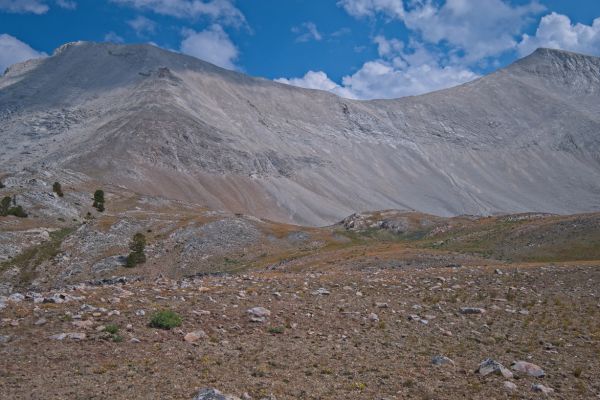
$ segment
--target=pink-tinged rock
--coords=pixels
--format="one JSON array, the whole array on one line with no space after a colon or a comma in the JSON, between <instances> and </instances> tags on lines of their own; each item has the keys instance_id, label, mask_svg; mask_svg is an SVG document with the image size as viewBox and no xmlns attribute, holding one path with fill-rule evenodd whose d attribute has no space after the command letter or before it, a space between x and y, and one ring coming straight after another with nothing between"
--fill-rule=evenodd
<instances>
[{"instance_id":1,"label":"pink-tinged rock","mask_svg":"<svg viewBox=\"0 0 600 400\"><path fill-rule=\"evenodd\" d=\"M189 343L194 343L202 339L204 339L208 337L206 333L202 330L199 330L191 332L187 333L184 337L184 340Z\"/></svg>"},{"instance_id":2,"label":"pink-tinged rock","mask_svg":"<svg viewBox=\"0 0 600 400\"><path fill-rule=\"evenodd\" d=\"M551 388L543 385L541 384L535 384L533 385L532 386L532 390L535 392L541 393L545 395L549 395L553 393L554 393L554 389Z\"/></svg>"},{"instance_id":3,"label":"pink-tinged rock","mask_svg":"<svg viewBox=\"0 0 600 400\"><path fill-rule=\"evenodd\" d=\"M529 375L535 377L544 377L545 373L543 369L535 364L524 361L519 361L512 364L512 369L517 372Z\"/></svg>"}]
</instances>

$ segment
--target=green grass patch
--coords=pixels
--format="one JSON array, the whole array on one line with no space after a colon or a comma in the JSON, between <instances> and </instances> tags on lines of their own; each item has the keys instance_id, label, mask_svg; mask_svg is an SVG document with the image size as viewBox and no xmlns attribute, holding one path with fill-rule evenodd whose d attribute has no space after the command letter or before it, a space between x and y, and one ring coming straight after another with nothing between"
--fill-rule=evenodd
<instances>
[{"instance_id":1,"label":"green grass patch","mask_svg":"<svg viewBox=\"0 0 600 400\"><path fill-rule=\"evenodd\" d=\"M156 312L152 315L150 323L150 327L168 330L173 328L178 327L182 324L182 318L178 314L173 311L169 310L164 310Z\"/></svg>"}]
</instances>

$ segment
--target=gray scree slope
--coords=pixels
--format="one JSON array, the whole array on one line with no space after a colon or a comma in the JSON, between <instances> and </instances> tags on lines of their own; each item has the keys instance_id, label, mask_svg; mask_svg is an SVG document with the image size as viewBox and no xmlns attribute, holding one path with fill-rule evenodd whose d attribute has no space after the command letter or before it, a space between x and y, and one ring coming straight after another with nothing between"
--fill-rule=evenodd
<instances>
[{"instance_id":1,"label":"gray scree slope","mask_svg":"<svg viewBox=\"0 0 600 400\"><path fill-rule=\"evenodd\" d=\"M566 213L600 211L600 59L561 51L542 49L508 67L465 85L424 95L393 100L352 101L321 91L297 88L224 70L200 60L147 45L121 45L78 42L62 46L49 58L13 65L0 80L0 173L31 168L70 169L144 193L190 201L221 209L309 225L329 224L357 211L379 209L413 209L442 216L534 211Z\"/></svg>"}]
</instances>

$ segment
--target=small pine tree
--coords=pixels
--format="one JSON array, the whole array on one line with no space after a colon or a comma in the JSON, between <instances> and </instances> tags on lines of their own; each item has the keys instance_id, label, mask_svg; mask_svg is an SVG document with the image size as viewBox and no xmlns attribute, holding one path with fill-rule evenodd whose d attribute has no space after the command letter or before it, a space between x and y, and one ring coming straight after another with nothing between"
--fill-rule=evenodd
<instances>
[{"instance_id":1,"label":"small pine tree","mask_svg":"<svg viewBox=\"0 0 600 400\"><path fill-rule=\"evenodd\" d=\"M6 196L1 200L0 205L0 216L7 216L9 211L12 200L10 196Z\"/></svg>"},{"instance_id":2,"label":"small pine tree","mask_svg":"<svg viewBox=\"0 0 600 400\"><path fill-rule=\"evenodd\" d=\"M126 266L130 268L143 263L146 261L145 250L146 240L145 236L141 233L136 233L133 238L129 245L131 251L127 258Z\"/></svg>"},{"instance_id":3,"label":"small pine tree","mask_svg":"<svg viewBox=\"0 0 600 400\"><path fill-rule=\"evenodd\" d=\"M53 192L55 192L59 197L63 197L64 195L63 191L62 190L61 184L58 182L54 182L53 187Z\"/></svg>"},{"instance_id":4,"label":"small pine tree","mask_svg":"<svg viewBox=\"0 0 600 400\"><path fill-rule=\"evenodd\" d=\"M99 212L103 212L105 210L104 205L104 191L99 189L94 192L94 198L93 207L95 207Z\"/></svg>"},{"instance_id":5,"label":"small pine tree","mask_svg":"<svg viewBox=\"0 0 600 400\"><path fill-rule=\"evenodd\" d=\"M1 181L0 182L0 189L5 188L6 187L4 183Z\"/></svg>"}]
</instances>

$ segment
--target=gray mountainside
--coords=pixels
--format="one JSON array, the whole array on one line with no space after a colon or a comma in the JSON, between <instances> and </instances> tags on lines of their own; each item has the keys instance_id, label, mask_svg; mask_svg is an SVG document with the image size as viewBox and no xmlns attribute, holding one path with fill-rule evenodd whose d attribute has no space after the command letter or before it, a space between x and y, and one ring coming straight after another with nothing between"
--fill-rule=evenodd
<instances>
[{"instance_id":1,"label":"gray mountainside","mask_svg":"<svg viewBox=\"0 0 600 400\"><path fill-rule=\"evenodd\" d=\"M173 53L148 45L116 45L78 42L62 46L50 57L14 65L0 79L0 172L13 173L25 170L76 171L109 184L123 186L140 193L193 202L215 209L242 212L279 221L313 225L330 224L356 211L379 209L412 209L442 216L532 211L566 213L600 211L600 59L561 51L542 49L506 68L465 85L420 96L392 100L352 101L321 91L301 89L228 71L188 56Z\"/></svg>"}]
</instances>

